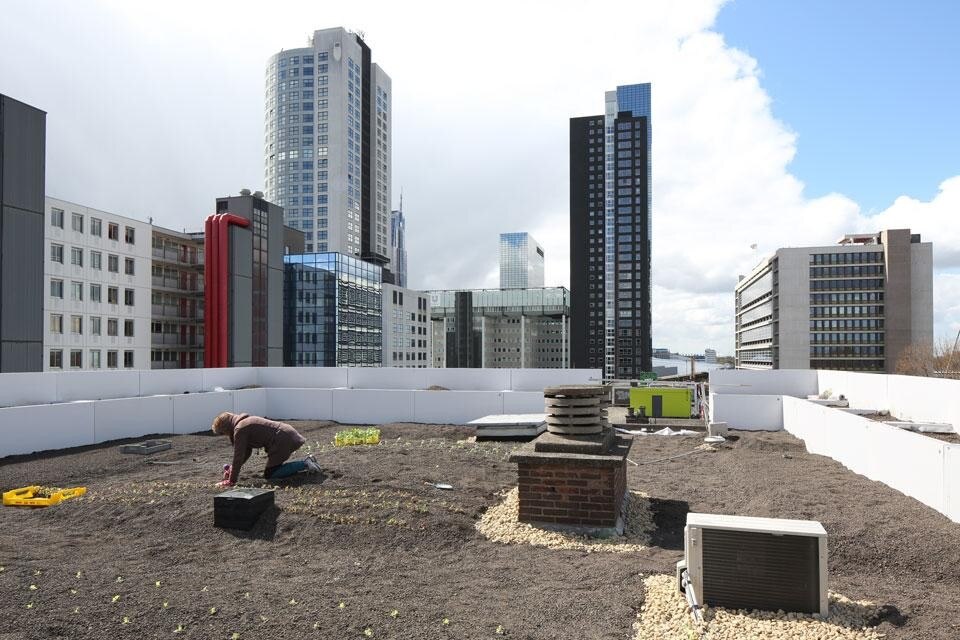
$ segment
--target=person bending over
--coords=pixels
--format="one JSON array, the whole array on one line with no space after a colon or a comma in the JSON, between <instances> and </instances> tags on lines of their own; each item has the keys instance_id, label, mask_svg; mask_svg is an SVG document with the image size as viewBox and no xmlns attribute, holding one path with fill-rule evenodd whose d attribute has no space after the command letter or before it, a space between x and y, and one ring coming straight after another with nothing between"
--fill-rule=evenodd
<instances>
[{"instance_id":1,"label":"person bending over","mask_svg":"<svg viewBox=\"0 0 960 640\"><path fill-rule=\"evenodd\" d=\"M216 416L211 427L214 434L228 436L234 448L232 464L229 469L229 477L220 482L217 486L232 486L236 484L242 466L249 458L254 448L263 448L268 456L263 474L266 479L279 479L288 477L302 471L319 471L320 467L312 455L308 455L305 459L287 462L288 458L305 443L305 438L288 424L248 414L239 414L224 412Z\"/></svg>"}]
</instances>

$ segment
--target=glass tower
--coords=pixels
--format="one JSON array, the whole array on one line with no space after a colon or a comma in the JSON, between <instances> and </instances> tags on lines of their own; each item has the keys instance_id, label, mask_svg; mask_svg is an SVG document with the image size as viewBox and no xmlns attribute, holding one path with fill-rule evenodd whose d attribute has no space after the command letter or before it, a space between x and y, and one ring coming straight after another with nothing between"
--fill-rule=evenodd
<instances>
[{"instance_id":1,"label":"glass tower","mask_svg":"<svg viewBox=\"0 0 960 640\"><path fill-rule=\"evenodd\" d=\"M306 48L288 49L273 55L267 62L265 88L264 178L267 200L285 207L285 224L304 231L307 252L334 251L384 265L390 260L388 250L390 213L392 80L371 60L371 51L361 37L340 27L315 31Z\"/></svg>"},{"instance_id":2,"label":"glass tower","mask_svg":"<svg viewBox=\"0 0 960 640\"><path fill-rule=\"evenodd\" d=\"M391 215L390 234L390 269L394 272L396 285L403 288L407 288L407 253L405 247L405 220L402 209L402 195L401 198L401 209L392 211Z\"/></svg>"},{"instance_id":3,"label":"glass tower","mask_svg":"<svg viewBox=\"0 0 960 640\"><path fill-rule=\"evenodd\" d=\"M570 119L571 200L570 237L571 246L572 334L571 353L574 367L603 368L604 378L634 378L651 369L651 242L652 236L651 84L623 85L605 95L604 115Z\"/></svg>"},{"instance_id":4,"label":"glass tower","mask_svg":"<svg viewBox=\"0 0 960 640\"><path fill-rule=\"evenodd\" d=\"M500 267L500 289L522 289L540 287L544 287L544 253L542 248L536 240L526 232L500 234L500 247L499 251Z\"/></svg>"}]
</instances>

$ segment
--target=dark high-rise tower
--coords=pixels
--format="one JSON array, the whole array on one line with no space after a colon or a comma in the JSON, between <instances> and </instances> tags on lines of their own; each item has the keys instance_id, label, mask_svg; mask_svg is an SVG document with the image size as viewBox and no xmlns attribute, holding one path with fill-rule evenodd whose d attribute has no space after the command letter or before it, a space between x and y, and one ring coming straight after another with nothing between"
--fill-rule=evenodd
<instances>
[{"instance_id":1,"label":"dark high-rise tower","mask_svg":"<svg viewBox=\"0 0 960 640\"><path fill-rule=\"evenodd\" d=\"M43 370L44 234L45 158L45 112L0 94L0 372L16 372L39 371Z\"/></svg>"},{"instance_id":2,"label":"dark high-rise tower","mask_svg":"<svg viewBox=\"0 0 960 640\"><path fill-rule=\"evenodd\" d=\"M606 109L603 115L574 118L570 120L570 179L571 363L573 367L602 368L605 378L632 378L651 369L651 89L650 84L624 85L606 93Z\"/></svg>"}]
</instances>

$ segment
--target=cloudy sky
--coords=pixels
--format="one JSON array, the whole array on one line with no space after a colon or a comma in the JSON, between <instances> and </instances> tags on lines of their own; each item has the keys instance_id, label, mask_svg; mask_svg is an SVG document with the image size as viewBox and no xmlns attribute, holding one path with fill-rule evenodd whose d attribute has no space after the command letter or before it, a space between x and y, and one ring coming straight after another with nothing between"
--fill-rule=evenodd
<instances>
[{"instance_id":1,"label":"cloudy sky","mask_svg":"<svg viewBox=\"0 0 960 640\"><path fill-rule=\"evenodd\" d=\"M53 196L175 228L199 229L217 196L263 187L263 84L265 59L280 49L301 47L313 29L340 25L364 32L375 59L393 78L394 204L404 190L411 285L419 289L497 286L497 234L529 230L546 248L548 284L568 285L568 118L602 113L604 91L622 84L653 82L654 344L682 351L733 350L733 285L763 256L781 246L831 244L844 233L908 226L935 242L935 334L955 336L960 327L960 78L956 7L932 0L898 3L761 0L701 0L608 2L585 11L583 2L487 2L478 4L402 2L73 2L0 0L0 92L47 110L47 193Z\"/></svg>"}]
</instances>

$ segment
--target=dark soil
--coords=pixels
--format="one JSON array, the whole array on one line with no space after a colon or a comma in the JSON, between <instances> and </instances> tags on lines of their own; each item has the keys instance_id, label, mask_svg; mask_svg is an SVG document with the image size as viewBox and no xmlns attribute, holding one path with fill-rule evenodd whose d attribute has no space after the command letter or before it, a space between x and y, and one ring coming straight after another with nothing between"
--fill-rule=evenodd
<instances>
[{"instance_id":1,"label":"dark soil","mask_svg":"<svg viewBox=\"0 0 960 640\"><path fill-rule=\"evenodd\" d=\"M0 508L0 638L232 638L366 638L437 638L632 638L632 625L643 600L642 573L672 573L683 552L683 527L688 510L821 520L829 534L831 588L855 599L869 599L891 607L877 629L891 638L957 638L960 585L955 568L960 560L960 526L892 489L851 473L829 459L810 455L789 434L736 433L741 437L720 451L628 468L628 486L650 494L657 527L650 550L634 554L594 554L490 543L475 532L474 522L503 489L516 485L515 469L505 458L518 443L468 442L472 429L441 426L385 425L379 446L335 448L330 444L338 425L296 422L326 473L298 476L276 492L276 505L249 533L212 527L214 486L231 454L226 439L203 435L173 437L174 449L147 457L119 454L117 444L0 461L0 486L5 490L34 483L49 486L88 486L88 496L45 509ZM689 451L702 442L698 437L637 437L630 458L641 463ZM262 486L263 457L248 461L240 478L243 486ZM451 483L454 491L435 489L431 482ZM160 466L147 461L179 462Z\"/></svg>"}]
</instances>

